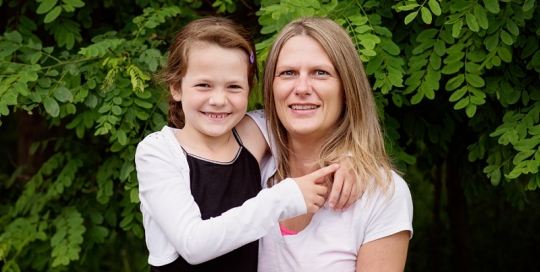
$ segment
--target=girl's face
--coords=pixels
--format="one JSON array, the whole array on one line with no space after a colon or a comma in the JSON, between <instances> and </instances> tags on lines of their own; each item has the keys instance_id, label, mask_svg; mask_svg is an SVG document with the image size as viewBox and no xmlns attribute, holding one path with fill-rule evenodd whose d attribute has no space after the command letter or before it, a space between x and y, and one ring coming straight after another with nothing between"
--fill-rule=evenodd
<instances>
[{"instance_id":1,"label":"girl's face","mask_svg":"<svg viewBox=\"0 0 540 272\"><path fill-rule=\"evenodd\" d=\"M245 52L239 49L228 49L212 44L195 44L189 49L187 71L181 82L181 86L171 86L171 92L174 99L181 102L185 116L185 130L193 136L202 138L228 136L234 126L236 126L246 113L248 101L249 87L247 76L248 72L248 58Z\"/></svg>"},{"instance_id":2,"label":"girl's face","mask_svg":"<svg viewBox=\"0 0 540 272\"><path fill-rule=\"evenodd\" d=\"M329 132L336 126L344 105L344 95L340 78L328 55L320 43L308 36L296 36L289 39L282 47L276 65L276 72L273 84L273 91L277 115L290 136L308 136L311 140L325 139Z\"/></svg>"}]
</instances>

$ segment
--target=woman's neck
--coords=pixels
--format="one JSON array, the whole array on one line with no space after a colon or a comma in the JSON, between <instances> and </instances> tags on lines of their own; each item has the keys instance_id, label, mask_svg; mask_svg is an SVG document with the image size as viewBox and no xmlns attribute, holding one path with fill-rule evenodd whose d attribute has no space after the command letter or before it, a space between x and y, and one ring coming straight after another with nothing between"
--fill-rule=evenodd
<instances>
[{"instance_id":1,"label":"woman's neck","mask_svg":"<svg viewBox=\"0 0 540 272\"><path fill-rule=\"evenodd\" d=\"M315 141L312 139L296 139L293 137L289 137L289 145L290 150L289 157L291 176L296 177L302 176L310 173L318 169L319 167L318 161L320 152L320 147L324 144L320 141Z\"/></svg>"}]
</instances>

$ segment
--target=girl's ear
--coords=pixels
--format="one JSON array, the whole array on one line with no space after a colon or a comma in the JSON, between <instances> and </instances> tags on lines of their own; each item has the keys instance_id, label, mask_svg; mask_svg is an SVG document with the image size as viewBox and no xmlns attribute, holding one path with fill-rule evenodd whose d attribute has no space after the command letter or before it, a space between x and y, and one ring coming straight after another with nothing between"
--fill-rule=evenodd
<instances>
[{"instance_id":1,"label":"girl's ear","mask_svg":"<svg viewBox=\"0 0 540 272\"><path fill-rule=\"evenodd\" d=\"M179 102L181 101L181 91L180 84L175 84L177 85L171 85L169 86L172 98L176 101Z\"/></svg>"}]
</instances>

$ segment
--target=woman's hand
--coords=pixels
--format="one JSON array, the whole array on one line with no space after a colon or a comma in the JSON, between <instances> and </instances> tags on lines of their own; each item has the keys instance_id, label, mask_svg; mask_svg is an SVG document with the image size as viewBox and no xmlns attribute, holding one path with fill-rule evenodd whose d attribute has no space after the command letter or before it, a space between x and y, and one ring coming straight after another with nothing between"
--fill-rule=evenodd
<instances>
[{"instance_id":1,"label":"woman's hand","mask_svg":"<svg viewBox=\"0 0 540 272\"><path fill-rule=\"evenodd\" d=\"M321 206L324 205L326 195L328 190L324 183L324 177L333 173L340 167L338 164L332 164L332 165L322 168L310 174L297 178L293 178L298 185L301 191L304 198L308 213L314 213L318 212Z\"/></svg>"},{"instance_id":2,"label":"woman's hand","mask_svg":"<svg viewBox=\"0 0 540 272\"><path fill-rule=\"evenodd\" d=\"M334 179L330 195L328 199L328 203L329 207L334 209L334 211L344 211L360 198L363 194L363 190L358 190L358 184L353 171L346 172L347 167L345 167L347 159L340 161L341 168L334 173Z\"/></svg>"}]
</instances>

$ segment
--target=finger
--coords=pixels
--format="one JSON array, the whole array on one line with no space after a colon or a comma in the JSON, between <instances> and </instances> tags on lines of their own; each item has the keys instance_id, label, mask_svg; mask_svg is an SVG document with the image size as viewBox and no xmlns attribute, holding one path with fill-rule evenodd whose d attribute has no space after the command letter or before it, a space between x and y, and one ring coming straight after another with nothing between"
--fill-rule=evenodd
<instances>
[{"instance_id":1,"label":"finger","mask_svg":"<svg viewBox=\"0 0 540 272\"><path fill-rule=\"evenodd\" d=\"M338 201L335 206L334 209L336 211L342 210L349 199L349 198L351 194L352 187L354 182L350 181L348 182L344 182Z\"/></svg>"},{"instance_id":2,"label":"finger","mask_svg":"<svg viewBox=\"0 0 540 272\"><path fill-rule=\"evenodd\" d=\"M350 197L349 198L342 209L342 211L346 211L352 204L356 202L359 198L358 186L357 183L353 183L353 184Z\"/></svg>"},{"instance_id":3,"label":"finger","mask_svg":"<svg viewBox=\"0 0 540 272\"><path fill-rule=\"evenodd\" d=\"M308 175L309 177L315 179L313 180L318 180L325 177L326 176L331 174L338 170L340 166L337 164L334 164L327 166L320 169Z\"/></svg>"},{"instance_id":4,"label":"finger","mask_svg":"<svg viewBox=\"0 0 540 272\"><path fill-rule=\"evenodd\" d=\"M327 192L328 192L328 188L326 186L322 185L318 185L315 190L315 191L317 195L322 197L326 196Z\"/></svg>"},{"instance_id":5,"label":"finger","mask_svg":"<svg viewBox=\"0 0 540 272\"><path fill-rule=\"evenodd\" d=\"M314 204L318 206L319 208L323 206L325 201L324 197L320 196L317 196Z\"/></svg>"},{"instance_id":6,"label":"finger","mask_svg":"<svg viewBox=\"0 0 540 272\"><path fill-rule=\"evenodd\" d=\"M330 208L334 208L338 200L340 193L342 190L343 185L345 176L341 173L344 171L337 171L334 175L334 179L331 192L328 200L328 204Z\"/></svg>"}]
</instances>

